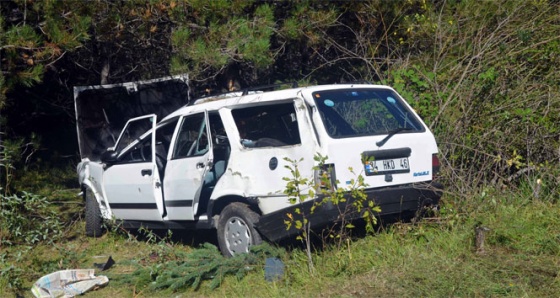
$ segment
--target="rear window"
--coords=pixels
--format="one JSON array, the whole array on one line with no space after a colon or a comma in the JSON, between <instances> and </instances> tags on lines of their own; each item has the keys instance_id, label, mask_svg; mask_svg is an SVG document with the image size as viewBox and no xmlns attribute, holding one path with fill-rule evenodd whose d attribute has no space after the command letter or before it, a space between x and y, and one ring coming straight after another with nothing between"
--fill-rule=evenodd
<instances>
[{"instance_id":1,"label":"rear window","mask_svg":"<svg viewBox=\"0 0 560 298\"><path fill-rule=\"evenodd\" d=\"M398 95L391 90L385 89L369 89L343 89L314 92L313 96L322 118L327 132L332 138L352 137L387 134L398 129L403 129L409 132L422 132L424 128L420 121L410 109L402 103Z\"/></svg>"}]
</instances>

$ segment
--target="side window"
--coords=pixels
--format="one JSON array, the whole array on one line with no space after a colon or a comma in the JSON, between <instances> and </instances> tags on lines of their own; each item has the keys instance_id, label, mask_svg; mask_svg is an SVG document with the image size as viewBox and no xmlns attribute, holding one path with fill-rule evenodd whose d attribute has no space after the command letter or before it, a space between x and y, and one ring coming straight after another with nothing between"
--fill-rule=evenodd
<instances>
[{"instance_id":1,"label":"side window","mask_svg":"<svg viewBox=\"0 0 560 298\"><path fill-rule=\"evenodd\" d=\"M129 150L119 158L119 163L127 163L152 162L152 134L149 134L135 146ZM174 131L177 121L178 120L174 120L167 123L162 126L157 128L156 133L156 158L160 158L164 161L166 159L170 141Z\"/></svg>"},{"instance_id":2,"label":"side window","mask_svg":"<svg viewBox=\"0 0 560 298\"><path fill-rule=\"evenodd\" d=\"M151 149L152 139L151 134L147 135L142 141L137 144L126 153L120 157L118 163L121 164L125 163L129 163L152 162L152 153Z\"/></svg>"},{"instance_id":3,"label":"side window","mask_svg":"<svg viewBox=\"0 0 560 298\"><path fill-rule=\"evenodd\" d=\"M203 113L186 117L183 118L173 152L172 158L175 159L203 155L207 153L209 149L208 137L206 131L206 121Z\"/></svg>"},{"instance_id":4,"label":"side window","mask_svg":"<svg viewBox=\"0 0 560 298\"><path fill-rule=\"evenodd\" d=\"M145 119L134 120L130 120L133 122L129 122L127 126L124 130L117 144L115 149L117 152L122 150L130 144L136 140L144 133L151 129L153 124L152 125L153 118L143 118Z\"/></svg>"},{"instance_id":5,"label":"side window","mask_svg":"<svg viewBox=\"0 0 560 298\"><path fill-rule=\"evenodd\" d=\"M294 103L289 103L273 104L260 106L236 109L232 111L232 114L240 134L241 141L244 147L276 147L294 145L301 143Z\"/></svg>"}]
</instances>

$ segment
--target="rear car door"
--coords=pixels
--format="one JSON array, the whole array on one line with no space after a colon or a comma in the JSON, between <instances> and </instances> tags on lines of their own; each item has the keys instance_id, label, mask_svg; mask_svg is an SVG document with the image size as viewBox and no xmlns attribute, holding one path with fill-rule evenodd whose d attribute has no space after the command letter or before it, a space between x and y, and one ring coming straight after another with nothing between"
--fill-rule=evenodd
<instances>
[{"instance_id":1,"label":"rear car door","mask_svg":"<svg viewBox=\"0 0 560 298\"><path fill-rule=\"evenodd\" d=\"M103 175L104 196L108 202L110 208L117 219L130 220L161 221L165 213L162 195L162 185L157 168L155 154L155 132L156 115L148 115L129 120L118 139L115 150L118 154L117 161L109 166L105 171Z\"/></svg>"},{"instance_id":2,"label":"rear car door","mask_svg":"<svg viewBox=\"0 0 560 298\"><path fill-rule=\"evenodd\" d=\"M204 178L212 166L212 155L207 111L199 113L182 117L171 154L171 158L167 163L164 182L165 202L167 213L168 220L193 220L198 209L200 195L204 180Z\"/></svg>"}]
</instances>

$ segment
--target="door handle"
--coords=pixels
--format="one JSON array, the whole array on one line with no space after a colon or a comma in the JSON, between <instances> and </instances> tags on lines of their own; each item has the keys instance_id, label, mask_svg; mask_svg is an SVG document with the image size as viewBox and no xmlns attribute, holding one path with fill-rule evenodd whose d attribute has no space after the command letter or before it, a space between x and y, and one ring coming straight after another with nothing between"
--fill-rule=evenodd
<instances>
[{"instance_id":1,"label":"door handle","mask_svg":"<svg viewBox=\"0 0 560 298\"><path fill-rule=\"evenodd\" d=\"M204 163L200 162L196 164L196 168L199 169L204 167Z\"/></svg>"},{"instance_id":2,"label":"door handle","mask_svg":"<svg viewBox=\"0 0 560 298\"><path fill-rule=\"evenodd\" d=\"M148 169L145 169L141 170L141 175L144 176L151 176L152 174L152 170Z\"/></svg>"}]
</instances>

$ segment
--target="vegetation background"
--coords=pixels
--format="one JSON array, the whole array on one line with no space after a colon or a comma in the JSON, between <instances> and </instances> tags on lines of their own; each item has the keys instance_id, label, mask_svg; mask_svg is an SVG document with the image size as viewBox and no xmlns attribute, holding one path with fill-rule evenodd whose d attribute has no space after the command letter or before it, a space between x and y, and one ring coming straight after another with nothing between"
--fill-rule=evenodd
<instances>
[{"instance_id":1,"label":"vegetation background","mask_svg":"<svg viewBox=\"0 0 560 298\"><path fill-rule=\"evenodd\" d=\"M288 267L283 281L269 284L262 280L262 268L257 266L242 280L226 276L217 290L185 288L188 294L234 296L395 296L557 296L560 291L560 213L558 206L560 175L560 2L556 0L436 1L250 1L246 0L56 1L13 0L0 2L0 270L0 295L23 294L37 278L53 271L68 268L91 266L92 256L109 252L142 268L154 269L183 259L195 249L149 235L141 237L116 231L97 240L83 238L82 203L76 196L77 188L74 169L78 159L72 86L126 82L188 72L195 94L287 81L313 84L367 81L391 85L401 93L431 127L439 144L443 170L440 178L446 186L442 209L435 217L415 224L398 224L382 228L376 235L349 242L342 241L315 254L316 274L305 271L306 256L297 249L281 254ZM153 276L126 282L123 276L143 274L122 266L120 275L112 278L111 286L95 295L155 296L172 294L171 288L148 288ZM472 251L475 226L488 226L485 254Z\"/></svg>"}]
</instances>

